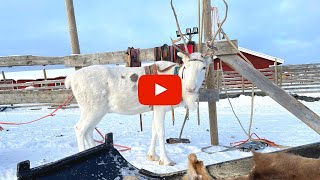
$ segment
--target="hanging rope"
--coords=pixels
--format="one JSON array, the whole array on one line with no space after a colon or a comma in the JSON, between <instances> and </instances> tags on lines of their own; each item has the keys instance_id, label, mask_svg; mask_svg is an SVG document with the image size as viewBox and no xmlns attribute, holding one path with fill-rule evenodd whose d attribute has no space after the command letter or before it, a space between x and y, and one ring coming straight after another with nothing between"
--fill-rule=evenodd
<instances>
[{"instance_id":1,"label":"hanging rope","mask_svg":"<svg viewBox=\"0 0 320 180\"><path fill-rule=\"evenodd\" d=\"M239 124L245 134L249 137L250 135L245 129L242 124L239 118L235 112L234 108L230 100L226 86L225 81L223 68L221 59L220 62L220 67L222 79L223 88L224 88L227 99L230 105L231 109Z\"/></svg>"}]
</instances>

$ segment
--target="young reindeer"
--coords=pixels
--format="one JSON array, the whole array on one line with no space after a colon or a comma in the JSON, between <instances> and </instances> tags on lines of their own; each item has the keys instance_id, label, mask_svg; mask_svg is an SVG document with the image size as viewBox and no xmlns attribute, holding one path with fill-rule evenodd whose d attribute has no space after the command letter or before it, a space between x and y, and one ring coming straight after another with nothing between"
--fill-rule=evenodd
<instances>
[{"instance_id":1,"label":"young reindeer","mask_svg":"<svg viewBox=\"0 0 320 180\"><path fill-rule=\"evenodd\" d=\"M83 68L71 74L66 78L65 83L66 88L71 89L78 103L80 110L80 119L75 126L75 130L78 144L79 151L94 147L95 143L93 139L93 130L101 120L107 113L114 113L128 115L132 115L144 113L152 110L149 106L140 104L138 98L138 90L137 85L139 77L146 74L145 67L139 67L134 68L126 67L107 67L100 65L95 65ZM204 56L200 53L191 53L180 51L178 54L184 63L178 70L178 75L182 81L182 102L177 106L186 106L191 110L195 110L197 106L198 93L203 81L205 77L206 68L211 62L210 56ZM165 115L167 111L171 110L171 106L153 106L152 137L150 147L148 153L148 159L154 161L159 161L159 165L176 165L167 155L165 149L165 132L164 125ZM157 74L166 74L173 75L175 68L180 66L171 62L161 61L155 63L157 67ZM155 147L157 136L159 138L160 154L160 158L155 152ZM180 32L180 29L177 20L177 25ZM173 12L174 9L171 1ZM174 46L174 41L172 41Z\"/></svg>"}]
</instances>

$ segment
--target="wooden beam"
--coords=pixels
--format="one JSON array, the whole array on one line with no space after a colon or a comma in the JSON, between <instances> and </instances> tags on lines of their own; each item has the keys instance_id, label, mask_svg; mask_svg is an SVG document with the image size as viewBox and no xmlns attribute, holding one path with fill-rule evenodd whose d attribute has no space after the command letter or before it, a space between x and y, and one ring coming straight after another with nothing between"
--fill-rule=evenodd
<instances>
[{"instance_id":1,"label":"wooden beam","mask_svg":"<svg viewBox=\"0 0 320 180\"><path fill-rule=\"evenodd\" d=\"M71 90L56 90L52 91L2 91L0 92L0 96L1 102L0 100L0 105L14 104L18 104L39 103L52 103L61 104L72 94ZM77 103L74 98L71 102L72 103Z\"/></svg>"},{"instance_id":2,"label":"wooden beam","mask_svg":"<svg viewBox=\"0 0 320 180\"><path fill-rule=\"evenodd\" d=\"M219 144L218 135L218 129L217 118L216 99L210 99L212 100L208 100L209 121L210 131L210 135L211 145L217 145ZM215 88L214 69L214 65L215 64L211 63L208 70L209 71L207 79L207 86L208 90L214 89ZM218 91L217 89L216 91Z\"/></svg>"},{"instance_id":3,"label":"wooden beam","mask_svg":"<svg viewBox=\"0 0 320 180\"><path fill-rule=\"evenodd\" d=\"M0 67L22 66L26 66L43 65L55 65L64 64L64 58L62 57L50 57L38 56L26 55L24 56L6 56L0 57Z\"/></svg>"},{"instance_id":4,"label":"wooden beam","mask_svg":"<svg viewBox=\"0 0 320 180\"><path fill-rule=\"evenodd\" d=\"M0 88L12 87L27 86L32 86L38 84L44 84L48 85L46 84L57 83L64 83L65 80L64 79L60 79L58 80L51 80L39 81L35 81L23 83L7 84L0 84Z\"/></svg>"},{"instance_id":5,"label":"wooden beam","mask_svg":"<svg viewBox=\"0 0 320 180\"><path fill-rule=\"evenodd\" d=\"M212 101L208 101L209 121L210 131L210 135L211 145L218 145L219 141L218 140L218 133L217 118L216 101L214 100L210 100ZM211 10L211 0L203 0L203 19L204 41L211 40L212 36L212 31ZM211 63L208 70L209 72L206 80L207 84L207 89L214 89L215 87L214 74L214 65L215 64ZM217 47L220 53L222 49L226 49L223 47L230 47L230 44L226 41L216 41L221 43L221 42L225 43L224 46ZM232 48L227 51L229 51L230 50L234 52L233 55L237 53L234 48L232 50ZM202 49L203 51L207 49L205 45L204 44ZM222 54L218 53L214 55L220 55Z\"/></svg>"},{"instance_id":6,"label":"wooden beam","mask_svg":"<svg viewBox=\"0 0 320 180\"><path fill-rule=\"evenodd\" d=\"M119 51L115 52L109 52L103 53L87 54L75 55L67 56L64 58L64 62L65 66L80 67L93 65L100 64L110 64L125 63L126 61L126 51ZM237 54L237 51L226 41L217 41L216 40L215 45L218 49L218 50L214 53L218 55ZM154 48L148 48L146 49L140 49L140 58L142 62L153 62L154 60ZM233 40L232 42L237 46L237 40ZM203 46L205 46L204 43Z\"/></svg>"},{"instance_id":7,"label":"wooden beam","mask_svg":"<svg viewBox=\"0 0 320 180\"><path fill-rule=\"evenodd\" d=\"M247 79L253 83L260 89L282 106L294 115L319 134L320 134L320 117L300 102L298 101L282 89L273 83L269 80L261 73L257 70L248 64L242 59L238 56L234 55L225 55L223 56L219 56L219 58L237 71Z\"/></svg>"},{"instance_id":8,"label":"wooden beam","mask_svg":"<svg viewBox=\"0 0 320 180\"><path fill-rule=\"evenodd\" d=\"M69 31L70 33L70 37L72 49L72 53L75 54L80 54L80 49L78 37L76 22L74 11L73 0L67 0L65 1L66 5L66 8L68 20Z\"/></svg>"},{"instance_id":9,"label":"wooden beam","mask_svg":"<svg viewBox=\"0 0 320 180\"><path fill-rule=\"evenodd\" d=\"M219 101L220 97L219 99L219 90L217 89L200 89L199 97L199 101L202 102L218 101Z\"/></svg>"},{"instance_id":10,"label":"wooden beam","mask_svg":"<svg viewBox=\"0 0 320 180\"><path fill-rule=\"evenodd\" d=\"M61 90L61 88L64 88L64 85L60 86L52 86L40 87L31 89L27 89L11 90L0 91L0 105L9 104L18 104L39 103L63 103L67 98L69 96L72 94L71 90L67 90L65 89ZM217 101L219 98L219 91L215 89L200 89L200 93L199 98L201 102L212 101ZM54 90L38 91L41 89L49 89L52 88L60 88L60 90ZM52 80L47 82L43 80L43 84L46 84L54 82L61 82L56 80ZM5 85L1 85L0 87L8 87ZM77 103L74 99L71 103ZM39 84L39 81L32 84L37 84ZM26 84L28 83L24 83L24 85ZM33 85L29 84L27 85Z\"/></svg>"},{"instance_id":11,"label":"wooden beam","mask_svg":"<svg viewBox=\"0 0 320 180\"><path fill-rule=\"evenodd\" d=\"M126 63L126 51L118 51L116 52L111 52L90 54L74 55L62 57L56 57L34 56L30 55L18 56L8 56L0 57L0 67L22 66L49 65L58 65L63 64L66 66L78 67L94 65L95 64L111 64ZM237 51L226 41L215 41L215 45L216 45L218 49L215 53L217 55L224 55L237 54ZM140 49L140 59L144 62L154 62L154 48L149 48L147 49ZM237 47L237 40L232 41ZM206 46L203 43L202 46Z\"/></svg>"}]
</instances>

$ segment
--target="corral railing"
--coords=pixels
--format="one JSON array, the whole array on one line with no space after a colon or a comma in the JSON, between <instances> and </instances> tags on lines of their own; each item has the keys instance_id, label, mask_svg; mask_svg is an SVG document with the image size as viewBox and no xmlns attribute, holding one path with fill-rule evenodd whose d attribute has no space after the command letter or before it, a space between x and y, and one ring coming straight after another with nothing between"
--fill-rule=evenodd
<instances>
[{"instance_id":1,"label":"corral railing","mask_svg":"<svg viewBox=\"0 0 320 180\"><path fill-rule=\"evenodd\" d=\"M320 92L320 63L316 64L306 64L292 65L276 66L272 66L268 68L262 69L258 70L265 75L270 81L272 81L286 91L290 93L315 93ZM223 73L220 71L215 71L216 77L222 77L222 73L224 78L220 78L218 84L221 89L221 93L225 93L224 88L226 88L228 92L234 94L248 92L252 90L252 84L238 73L234 71L224 71ZM255 87L255 91L259 92L260 90Z\"/></svg>"},{"instance_id":2,"label":"corral railing","mask_svg":"<svg viewBox=\"0 0 320 180\"><path fill-rule=\"evenodd\" d=\"M45 79L32 80L25 82L17 80L8 79L0 81L0 91L1 99L0 104L21 104L33 102L34 103L48 103L57 104L63 102L68 96L72 94L71 90L66 90L64 84L64 77L56 77L58 78L43 80ZM288 65L275 67L275 66L258 70L262 73L270 80L288 92L293 93L311 93L320 92L320 63L318 64ZM252 91L252 84L238 73L234 71L215 71L214 74L215 78L214 87L220 90L220 94L225 94L225 87L228 93L233 94L239 94ZM205 89L202 89L204 96L205 96L209 93L204 93ZM260 91L259 89L255 88L256 93ZM204 99L207 97L201 97Z\"/></svg>"}]
</instances>

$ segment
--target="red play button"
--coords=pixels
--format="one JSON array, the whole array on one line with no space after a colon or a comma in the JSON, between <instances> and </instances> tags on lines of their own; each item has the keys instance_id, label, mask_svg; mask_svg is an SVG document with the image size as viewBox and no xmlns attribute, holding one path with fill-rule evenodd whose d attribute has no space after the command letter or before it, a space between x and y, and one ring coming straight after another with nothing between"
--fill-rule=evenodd
<instances>
[{"instance_id":1,"label":"red play button","mask_svg":"<svg viewBox=\"0 0 320 180\"><path fill-rule=\"evenodd\" d=\"M144 75L139 78L138 85L138 94L139 102L144 105L176 105L180 103L182 95L182 89L181 80L179 76L175 75Z\"/></svg>"}]
</instances>

